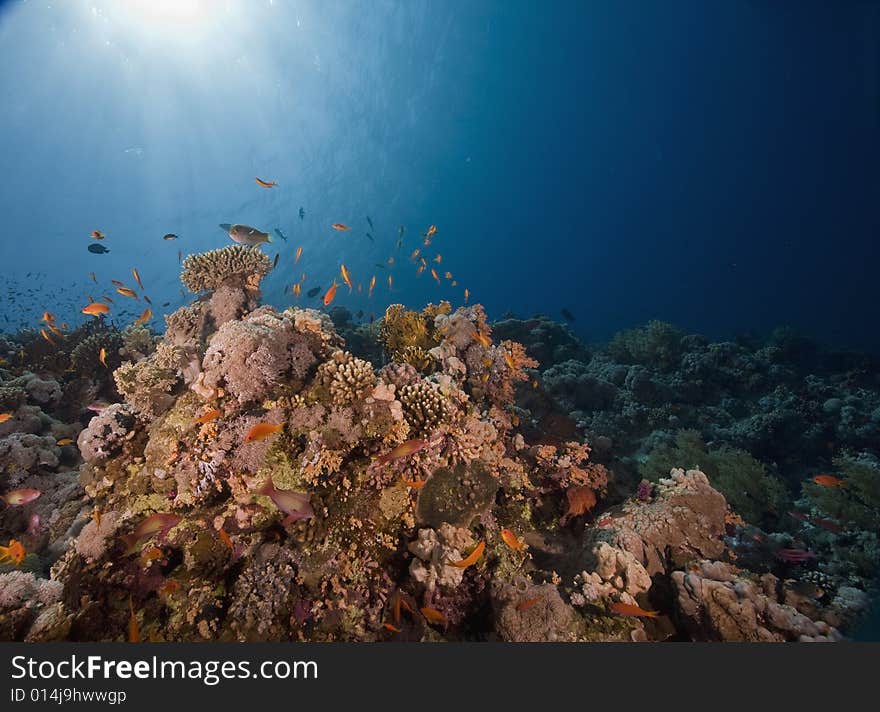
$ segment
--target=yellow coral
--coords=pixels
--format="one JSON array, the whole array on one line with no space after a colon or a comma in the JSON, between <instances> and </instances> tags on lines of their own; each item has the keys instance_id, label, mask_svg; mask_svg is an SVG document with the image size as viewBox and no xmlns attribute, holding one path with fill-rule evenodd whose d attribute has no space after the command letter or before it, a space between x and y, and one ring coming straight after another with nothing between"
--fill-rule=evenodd
<instances>
[{"instance_id":1,"label":"yellow coral","mask_svg":"<svg viewBox=\"0 0 880 712\"><path fill-rule=\"evenodd\" d=\"M401 304L392 304L387 309L380 327L380 338L392 360L417 365L412 360L423 361L427 360L427 351L436 346L437 342L433 335L433 321L435 313L443 313L443 305L436 306L430 305L421 313L408 310Z\"/></svg>"}]
</instances>

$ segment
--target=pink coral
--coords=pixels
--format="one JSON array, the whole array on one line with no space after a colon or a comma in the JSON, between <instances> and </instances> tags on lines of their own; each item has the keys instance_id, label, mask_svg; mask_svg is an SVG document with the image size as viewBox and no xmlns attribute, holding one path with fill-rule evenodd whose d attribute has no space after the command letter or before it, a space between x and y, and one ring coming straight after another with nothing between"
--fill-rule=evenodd
<instances>
[{"instance_id":1,"label":"pink coral","mask_svg":"<svg viewBox=\"0 0 880 712\"><path fill-rule=\"evenodd\" d=\"M223 325L212 338L203 359L201 385L206 388L225 388L242 403L261 400L274 393L273 388L283 383L296 390L302 387L307 376L323 354L321 340L299 332L290 313L279 313L268 307L262 307L241 321L230 321Z\"/></svg>"}]
</instances>

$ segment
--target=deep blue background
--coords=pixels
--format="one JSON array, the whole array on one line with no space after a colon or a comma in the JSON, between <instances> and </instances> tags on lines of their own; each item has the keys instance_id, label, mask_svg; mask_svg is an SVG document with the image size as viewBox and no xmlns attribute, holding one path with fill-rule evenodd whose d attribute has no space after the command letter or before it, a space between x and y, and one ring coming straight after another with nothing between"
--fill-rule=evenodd
<instances>
[{"instance_id":1,"label":"deep blue background","mask_svg":"<svg viewBox=\"0 0 880 712\"><path fill-rule=\"evenodd\" d=\"M61 311L72 322L91 287L86 275L123 279L137 265L154 300L179 302L177 254L226 244L215 223L239 221L286 231L280 270L266 281L266 298L279 306L290 302L281 292L306 269L309 285L327 286L343 260L364 285L375 272L381 282L372 301L339 291L339 303L378 314L391 300L416 305L443 297L460 304L465 285L491 314L573 311L579 333L592 340L655 317L716 337L790 324L835 346L879 349L877 261L880 146L880 7L868 2L459 2L275 2L234 3L223 18L206 18L183 38L127 24L108 2L47 8L45 4L7 3L0 21L0 153L4 158L0 195L4 226L0 262L11 289L35 288L38 296L0 305L13 322L32 324L45 307ZM398 224L407 225L406 255L431 222L441 230L434 245L461 285L439 287L394 250ZM97 228L108 233L109 256L87 254L88 233ZM382 291L386 274L373 266L396 253L394 292ZM364 238L366 214L377 224L376 244ZM254 174L280 182L271 192L254 185ZM356 227L343 236L327 229L336 220ZM296 271L290 264L296 244L306 248ZM160 241L168 230L182 235L179 244Z\"/></svg>"}]
</instances>

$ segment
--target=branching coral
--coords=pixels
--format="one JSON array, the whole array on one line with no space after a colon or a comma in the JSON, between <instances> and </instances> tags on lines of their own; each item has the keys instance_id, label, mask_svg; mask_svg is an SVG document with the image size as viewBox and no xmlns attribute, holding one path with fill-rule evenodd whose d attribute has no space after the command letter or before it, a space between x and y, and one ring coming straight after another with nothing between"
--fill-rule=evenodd
<instances>
[{"instance_id":1,"label":"branching coral","mask_svg":"<svg viewBox=\"0 0 880 712\"><path fill-rule=\"evenodd\" d=\"M399 399L402 405L404 416L413 433L429 433L441 424L449 416L449 407L447 399L442 396L437 385L427 380L420 380L412 384L403 385L399 390Z\"/></svg>"},{"instance_id":2,"label":"branching coral","mask_svg":"<svg viewBox=\"0 0 880 712\"><path fill-rule=\"evenodd\" d=\"M376 377L370 363L343 351L336 351L330 355L330 359L321 364L317 369L318 381L322 387L329 391L331 401L335 405L348 405L361 400L372 390L376 383Z\"/></svg>"},{"instance_id":3,"label":"branching coral","mask_svg":"<svg viewBox=\"0 0 880 712\"><path fill-rule=\"evenodd\" d=\"M239 245L230 245L219 249L190 255L184 259L181 279L185 286L193 293L217 289L223 285L229 285L254 291L258 289L261 280L269 272L271 265L269 257L256 248L250 248Z\"/></svg>"}]
</instances>

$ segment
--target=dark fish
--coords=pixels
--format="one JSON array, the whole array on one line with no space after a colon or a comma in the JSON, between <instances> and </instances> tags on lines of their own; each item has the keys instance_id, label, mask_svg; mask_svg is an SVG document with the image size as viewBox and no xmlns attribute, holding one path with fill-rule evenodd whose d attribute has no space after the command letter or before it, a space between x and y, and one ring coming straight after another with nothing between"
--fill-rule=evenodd
<instances>
[{"instance_id":1,"label":"dark fish","mask_svg":"<svg viewBox=\"0 0 880 712\"><path fill-rule=\"evenodd\" d=\"M280 238L285 241L287 241L287 237L282 233L280 229L276 228L274 231L278 236Z\"/></svg>"},{"instance_id":2,"label":"dark fish","mask_svg":"<svg viewBox=\"0 0 880 712\"><path fill-rule=\"evenodd\" d=\"M167 241L171 240L175 240L179 238L176 234L168 233L163 236L163 240Z\"/></svg>"},{"instance_id":3,"label":"dark fish","mask_svg":"<svg viewBox=\"0 0 880 712\"><path fill-rule=\"evenodd\" d=\"M321 287L312 287L306 294L307 297L313 297L321 291Z\"/></svg>"},{"instance_id":4,"label":"dark fish","mask_svg":"<svg viewBox=\"0 0 880 712\"><path fill-rule=\"evenodd\" d=\"M374 230L374 226L370 216L366 216L366 219L369 225L371 230Z\"/></svg>"},{"instance_id":5,"label":"dark fish","mask_svg":"<svg viewBox=\"0 0 880 712\"><path fill-rule=\"evenodd\" d=\"M383 269L386 269L386 267L384 264L380 263L374 263L376 267Z\"/></svg>"},{"instance_id":6,"label":"dark fish","mask_svg":"<svg viewBox=\"0 0 880 712\"><path fill-rule=\"evenodd\" d=\"M401 225L399 227L399 238L402 238L404 234L405 230L405 226Z\"/></svg>"},{"instance_id":7,"label":"dark fish","mask_svg":"<svg viewBox=\"0 0 880 712\"><path fill-rule=\"evenodd\" d=\"M575 321L575 317L574 316L568 309L562 307L561 312L562 315L567 321L571 322Z\"/></svg>"},{"instance_id":8,"label":"dark fish","mask_svg":"<svg viewBox=\"0 0 880 712\"><path fill-rule=\"evenodd\" d=\"M305 212L303 207L300 207L298 213L301 220L303 220L305 215Z\"/></svg>"},{"instance_id":9,"label":"dark fish","mask_svg":"<svg viewBox=\"0 0 880 712\"><path fill-rule=\"evenodd\" d=\"M102 254L109 253L109 249L108 249L102 245L97 243L93 243L88 246L88 251L94 254Z\"/></svg>"},{"instance_id":10,"label":"dark fish","mask_svg":"<svg viewBox=\"0 0 880 712\"><path fill-rule=\"evenodd\" d=\"M170 305L170 302L166 302L162 304L162 307L166 307Z\"/></svg>"},{"instance_id":11,"label":"dark fish","mask_svg":"<svg viewBox=\"0 0 880 712\"><path fill-rule=\"evenodd\" d=\"M273 261L273 269L277 267L279 261L280 255L280 253L276 253L275 257Z\"/></svg>"},{"instance_id":12,"label":"dark fish","mask_svg":"<svg viewBox=\"0 0 880 712\"><path fill-rule=\"evenodd\" d=\"M375 241L371 233L367 232L366 235L370 240L374 242Z\"/></svg>"}]
</instances>

